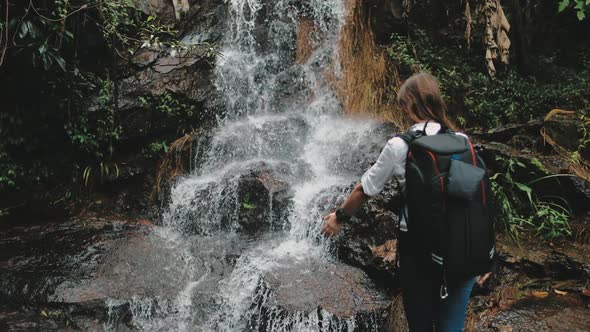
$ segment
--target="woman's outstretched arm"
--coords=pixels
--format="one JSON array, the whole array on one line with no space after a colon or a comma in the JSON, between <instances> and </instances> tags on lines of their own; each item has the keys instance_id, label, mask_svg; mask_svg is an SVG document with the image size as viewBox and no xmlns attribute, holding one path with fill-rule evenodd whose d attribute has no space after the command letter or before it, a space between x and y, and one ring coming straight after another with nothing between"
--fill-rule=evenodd
<instances>
[{"instance_id":1,"label":"woman's outstretched arm","mask_svg":"<svg viewBox=\"0 0 590 332\"><path fill-rule=\"evenodd\" d=\"M367 200L368 196L364 193L363 188L361 183L358 183L354 188L344 203L341 208L346 216L352 216L365 201ZM339 232L342 225L337 219L335 211L324 217L323 220L325 221L324 225L322 229L322 234L326 236L331 236L335 235Z\"/></svg>"},{"instance_id":2,"label":"woman's outstretched arm","mask_svg":"<svg viewBox=\"0 0 590 332\"><path fill-rule=\"evenodd\" d=\"M407 144L400 137L396 137L389 140L376 162L361 178L361 182L356 185L351 193L342 206L340 213L342 213L347 217L353 215L358 209L368 198L381 192L388 181L394 176L403 186L404 180L406 155L408 150ZM336 213L331 213L324 217L325 222L321 233L328 236L336 235L340 231L342 220L337 220Z\"/></svg>"}]
</instances>

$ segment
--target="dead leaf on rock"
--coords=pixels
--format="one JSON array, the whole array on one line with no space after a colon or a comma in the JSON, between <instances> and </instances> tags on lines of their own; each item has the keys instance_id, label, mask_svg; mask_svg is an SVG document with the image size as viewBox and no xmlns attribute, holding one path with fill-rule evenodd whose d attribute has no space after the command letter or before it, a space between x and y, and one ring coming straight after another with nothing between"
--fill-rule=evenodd
<instances>
[{"instance_id":1,"label":"dead leaf on rock","mask_svg":"<svg viewBox=\"0 0 590 332\"><path fill-rule=\"evenodd\" d=\"M533 296L537 298L546 298L549 294L548 292L544 291L535 291L537 292L533 292L532 295Z\"/></svg>"},{"instance_id":2,"label":"dead leaf on rock","mask_svg":"<svg viewBox=\"0 0 590 332\"><path fill-rule=\"evenodd\" d=\"M391 263L395 262L396 255L396 251L397 247L396 246L397 240L387 240L383 245L379 246L369 246L370 249L375 257L381 258L386 263Z\"/></svg>"},{"instance_id":3,"label":"dead leaf on rock","mask_svg":"<svg viewBox=\"0 0 590 332\"><path fill-rule=\"evenodd\" d=\"M137 224L143 226L152 227L155 225L152 222L146 219L139 219L138 221L137 219Z\"/></svg>"},{"instance_id":4,"label":"dead leaf on rock","mask_svg":"<svg viewBox=\"0 0 590 332\"><path fill-rule=\"evenodd\" d=\"M512 332L513 330L513 328L511 326L507 325L502 325L504 326L499 326L498 329L499 332Z\"/></svg>"},{"instance_id":5,"label":"dead leaf on rock","mask_svg":"<svg viewBox=\"0 0 590 332\"><path fill-rule=\"evenodd\" d=\"M500 310L504 311L509 309L515 301L512 299L503 299L499 301L498 306Z\"/></svg>"},{"instance_id":6,"label":"dead leaf on rock","mask_svg":"<svg viewBox=\"0 0 590 332\"><path fill-rule=\"evenodd\" d=\"M559 295L567 295L568 293L569 292L558 290L559 289L554 289L554 292Z\"/></svg>"},{"instance_id":7,"label":"dead leaf on rock","mask_svg":"<svg viewBox=\"0 0 590 332\"><path fill-rule=\"evenodd\" d=\"M590 297L590 289L583 289L582 292L583 295L587 297Z\"/></svg>"}]
</instances>

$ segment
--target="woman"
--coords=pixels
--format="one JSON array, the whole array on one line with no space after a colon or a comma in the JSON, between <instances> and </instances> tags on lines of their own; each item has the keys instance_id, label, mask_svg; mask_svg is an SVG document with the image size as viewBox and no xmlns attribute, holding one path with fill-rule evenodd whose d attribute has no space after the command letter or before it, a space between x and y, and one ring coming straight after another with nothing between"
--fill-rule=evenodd
<instances>
[{"instance_id":1,"label":"woman","mask_svg":"<svg viewBox=\"0 0 590 332\"><path fill-rule=\"evenodd\" d=\"M437 327L437 331L462 331L471 289L476 281L482 285L489 274L476 278L466 278L459 280L448 280L448 297L442 301L439 295L440 273L437 266L429 259L417 254L407 236L407 224L402 212L400 219L400 278L403 295L403 301L409 326L411 332L433 331L433 321ZM343 205L335 212L324 217L325 223L321 233L328 236L336 235L340 231L342 223L347 221L368 197L376 195L381 192L387 182L393 178L397 180L401 188L405 191L405 167L408 145L399 137L395 137L388 141L377 161L363 176ZM446 114L446 109L437 80L432 75L421 73L410 77L401 87L398 96L398 102L408 118L415 123L410 130L423 131L428 135L435 135L443 128L455 129Z\"/></svg>"}]
</instances>

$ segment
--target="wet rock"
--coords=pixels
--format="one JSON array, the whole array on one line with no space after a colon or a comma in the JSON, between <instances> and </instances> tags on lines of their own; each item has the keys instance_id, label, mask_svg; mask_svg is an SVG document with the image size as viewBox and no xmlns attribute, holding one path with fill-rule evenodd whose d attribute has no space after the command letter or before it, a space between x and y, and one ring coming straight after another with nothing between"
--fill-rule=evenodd
<instances>
[{"instance_id":1,"label":"wet rock","mask_svg":"<svg viewBox=\"0 0 590 332\"><path fill-rule=\"evenodd\" d=\"M0 233L0 329L5 330L61 330L71 328L81 330L101 330L154 329L158 326L168 326L177 320L195 316L190 320L199 327L213 309L212 304L217 294L216 290L222 277L230 272L245 243L235 236L229 235L222 238L205 236L182 238L169 238L163 233L152 233L153 226L149 221L141 220L130 221L100 218L92 218L57 224L51 224L11 230ZM186 302L194 304L189 313Z\"/></svg>"},{"instance_id":2,"label":"wet rock","mask_svg":"<svg viewBox=\"0 0 590 332\"><path fill-rule=\"evenodd\" d=\"M568 111L560 109L554 109L545 116L541 133L551 146L558 146L567 150L576 151L578 148L582 133L580 131L582 124L580 117L575 111Z\"/></svg>"},{"instance_id":3,"label":"wet rock","mask_svg":"<svg viewBox=\"0 0 590 332\"><path fill-rule=\"evenodd\" d=\"M304 136L308 133L310 125L301 117L297 116L287 116L279 115L255 119L249 118L228 125L218 129L212 142L210 149L212 155L232 155L234 158L246 160L252 159L273 160L285 160L293 159L293 156L301 152L305 144ZM295 160L292 162L296 163L299 161Z\"/></svg>"},{"instance_id":4,"label":"wet rock","mask_svg":"<svg viewBox=\"0 0 590 332\"><path fill-rule=\"evenodd\" d=\"M483 131L477 131L469 133L472 137L490 142L508 143L516 136L526 136L538 139L539 137L539 132L543 126L543 119L535 119L525 123L513 124L509 124L499 127Z\"/></svg>"},{"instance_id":5,"label":"wet rock","mask_svg":"<svg viewBox=\"0 0 590 332\"><path fill-rule=\"evenodd\" d=\"M131 138L157 135L167 130L175 133L180 120L193 124L205 122L221 112L221 107L213 81L213 68L215 53L212 45L220 39L225 29L223 24L226 13L225 1L207 0L190 3L190 13L180 24L180 44L186 49L158 48L143 47L132 56L131 64L141 69L132 71L118 81L118 110L123 114L121 122L124 126L124 132ZM193 114L183 114L182 119L169 119L168 115L158 111L160 99L164 94L170 94L188 107L195 107ZM136 0L143 11L157 13L165 8L170 17L174 20L174 9L171 1L149 0ZM205 31L216 32L204 35ZM174 109L175 105L168 105ZM187 0L182 3L189 4Z\"/></svg>"},{"instance_id":6,"label":"wet rock","mask_svg":"<svg viewBox=\"0 0 590 332\"><path fill-rule=\"evenodd\" d=\"M121 110L131 109L144 106L139 99L139 97L147 98L151 96L160 96L166 92L175 94L198 103L203 103L214 95L213 91L215 89L212 83L212 67L206 61L192 58L181 59L168 57L157 60L160 65L156 68L148 68L136 73L132 76L121 81L120 85L119 106Z\"/></svg>"},{"instance_id":7,"label":"wet rock","mask_svg":"<svg viewBox=\"0 0 590 332\"><path fill-rule=\"evenodd\" d=\"M537 240L523 238L517 243L500 235L497 242L499 255L498 264L492 276L483 288L477 287L474 290L469 312L468 327L475 331L587 331L590 319L587 308L587 301L582 294L590 278L588 273L590 246L571 242L544 243Z\"/></svg>"},{"instance_id":8,"label":"wet rock","mask_svg":"<svg viewBox=\"0 0 590 332\"><path fill-rule=\"evenodd\" d=\"M173 2L178 0L133 0L136 7L143 12L148 15L154 15L164 23L173 23L175 20L175 12Z\"/></svg>"},{"instance_id":9,"label":"wet rock","mask_svg":"<svg viewBox=\"0 0 590 332\"><path fill-rule=\"evenodd\" d=\"M158 59L159 51L146 48L142 48L136 52L131 59L131 63L141 68L147 67L155 63L156 60Z\"/></svg>"},{"instance_id":10,"label":"wet rock","mask_svg":"<svg viewBox=\"0 0 590 332\"><path fill-rule=\"evenodd\" d=\"M101 263L96 268L91 277L81 280L62 282L50 297L51 302L81 303L99 300L105 301L110 298L116 298L129 299L135 296L142 297L155 297L172 300L172 296L180 291L179 287L186 284L190 276L183 272L184 262L173 263L179 259L178 252L166 246L166 242L162 241L156 237L135 236L117 241L101 256Z\"/></svg>"},{"instance_id":11,"label":"wet rock","mask_svg":"<svg viewBox=\"0 0 590 332\"><path fill-rule=\"evenodd\" d=\"M281 111L286 111L290 109L297 109L303 106L313 94L306 81L305 74L301 66L293 66L276 76L276 83L272 85L271 89L273 98L271 102L272 108Z\"/></svg>"},{"instance_id":12,"label":"wet rock","mask_svg":"<svg viewBox=\"0 0 590 332\"><path fill-rule=\"evenodd\" d=\"M96 318L102 314L90 310L82 311L73 306L45 305L34 304L36 305L18 307L18 308L2 305L0 305L0 330L5 331L69 331L74 330L99 331L104 329L103 323Z\"/></svg>"},{"instance_id":13,"label":"wet rock","mask_svg":"<svg viewBox=\"0 0 590 332\"><path fill-rule=\"evenodd\" d=\"M201 59L192 58L164 57L154 61L154 65L146 68L119 82L119 95L118 100L122 126L125 134L123 144L130 146L145 146L150 140L159 139L168 136L177 137L179 130L189 131L196 128L206 128L215 122L215 116L220 114L222 108L219 103L218 94L213 84L212 67Z\"/></svg>"},{"instance_id":14,"label":"wet rock","mask_svg":"<svg viewBox=\"0 0 590 332\"><path fill-rule=\"evenodd\" d=\"M361 209L346 227L343 235L336 240L337 251L339 259L351 265L360 267L368 273L381 285L390 288L396 288L395 248L396 230L398 219L397 214L399 199L397 188L392 184L388 184L381 194L371 198Z\"/></svg>"},{"instance_id":15,"label":"wet rock","mask_svg":"<svg viewBox=\"0 0 590 332\"><path fill-rule=\"evenodd\" d=\"M158 73L165 74L169 73L174 70L182 69L182 68L191 66L201 59L197 56L183 55L171 56L169 55L164 57L159 58L154 64L153 69Z\"/></svg>"},{"instance_id":16,"label":"wet rock","mask_svg":"<svg viewBox=\"0 0 590 332\"><path fill-rule=\"evenodd\" d=\"M209 0L205 1L197 0L189 0L190 10L184 15L184 19L178 24L182 35L181 41L186 44L193 45L204 43L215 44L219 42L225 32L227 27L225 23L228 13L226 1L222 0Z\"/></svg>"},{"instance_id":17,"label":"wet rock","mask_svg":"<svg viewBox=\"0 0 590 332\"><path fill-rule=\"evenodd\" d=\"M271 162L261 162L255 161L249 163L224 165L204 175L191 175L191 180L181 181L171 190L171 203L165 217L167 224L189 234L215 234L221 232L232 231L251 234L259 233L273 229L284 229L289 226L285 223L291 202L292 192L289 184L292 179L305 171L305 166L298 162L290 163L277 161Z\"/></svg>"},{"instance_id":18,"label":"wet rock","mask_svg":"<svg viewBox=\"0 0 590 332\"><path fill-rule=\"evenodd\" d=\"M290 205L293 194L289 185L286 181L281 179L274 170L264 163L258 163L251 168L248 172L240 177L238 187L239 223L245 231L251 233L271 229L281 229L288 225L282 223L285 219Z\"/></svg>"},{"instance_id":19,"label":"wet rock","mask_svg":"<svg viewBox=\"0 0 590 332\"><path fill-rule=\"evenodd\" d=\"M79 278L90 274L99 261L100 254L117 238L123 238L133 233L141 233L146 228L142 226L115 219L111 220L88 219L83 221L73 221L68 223L33 226L25 228L13 228L2 233L0 243L1 276L0 280L2 297L14 301L24 300L44 302L48 301L58 285L67 280ZM43 270L43 274L37 273ZM85 251L86 247L91 250Z\"/></svg>"},{"instance_id":20,"label":"wet rock","mask_svg":"<svg viewBox=\"0 0 590 332\"><path fill-rule=\"evenodd\" d=\"M360 136L352 133L347 137L343 137L340 141L336 143L335 150L340 152L336 157L335 155L333 164L337 166L337 171L358 175L359 177L370 167L374 164L383 148L386 144L388 140L392 138L394 134L398 133L400 130L391 124L385 123L374 127L374 129L366 132Z\"/></svg>"},{"instance_id":21,"label":"wet rock","mask_svg":"<svg viewBox=\"0 0 590 332\"><path fill-rule=\"evenodd\" d=\"M277 267L264 276L260 284L254 303L256 313L249 322L249 328L254 331L273 331L311 329L319 329L333 331L378 331L383 328L387 316L390 303L385 294L378 291L368 277L360 270L340 263L324 262L309 259L291 262Z\"/></svg>"},{"instance_id":22,"label":"wet rock","mask_svg":"<svg viewBox=\"0 0 590 332\"><path fill-rule=\"evenodd\" d=\"M532 296L516 302L506 310L484 317L475 324L475 331L499 331L528 332L547 331L580 332L590 330L590 316L588 313L588 309L580 300L570 296L550 295L548 297L541 299Z\"/></svg>"},{"instance_id":23,"label":"wet rock","mask_svg":"<svg viewBox=\"0 0 590 332\"><path fill-rule=\"evenodd\" d=\"M70 305L54 303L54 295L61 285L91 276L101 261L102 255L117 241L133 235L143 235L151 229L145 224L118 218L89 218L58 224L48 224L10 229L0 232L0 302L4 304L0 314L3 322L12 328L26 330L30 328L43 329L64 326L74 313L80 312L81 316L101 317L104 310L97 309L97 304L91 301L82 309L77 305Z\"/></svg>"},{"instance_id":24,"label":"wet rock","mask_svg":"<svg viewBox=\"0 0 590 332\"><path fill-rule=\"evenodd\" d=\"M531 242L524 243L508 243L503 241L498 247L502 264L513 270L516 270L532 278L550 278L554 280L565 280L569 279L590 280L590 249L587 245L569 244L551 244L551 247L547 248Z\"/></svg>"}]
</instances>

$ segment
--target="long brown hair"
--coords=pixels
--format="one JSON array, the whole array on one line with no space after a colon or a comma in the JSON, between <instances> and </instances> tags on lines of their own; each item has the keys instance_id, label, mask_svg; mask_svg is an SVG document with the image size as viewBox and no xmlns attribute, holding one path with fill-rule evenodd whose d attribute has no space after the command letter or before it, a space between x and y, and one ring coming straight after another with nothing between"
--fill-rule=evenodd
<instances>
[{"instance_id":1,"label":"long brown hair","mask_svg":"<svg viewBox=\"0 0 590 332\"><path fill-rule=\"evenodd\" d=\"M455 125L448 119L446 111L446 106L441 93L438 81L434 76L426 73L419 73L412 76L403 83L398 93L398 103L405 112L408 118L413 122L434 121L439 123L448 129L456 130Z\"/></svg>"}]
</instances>

